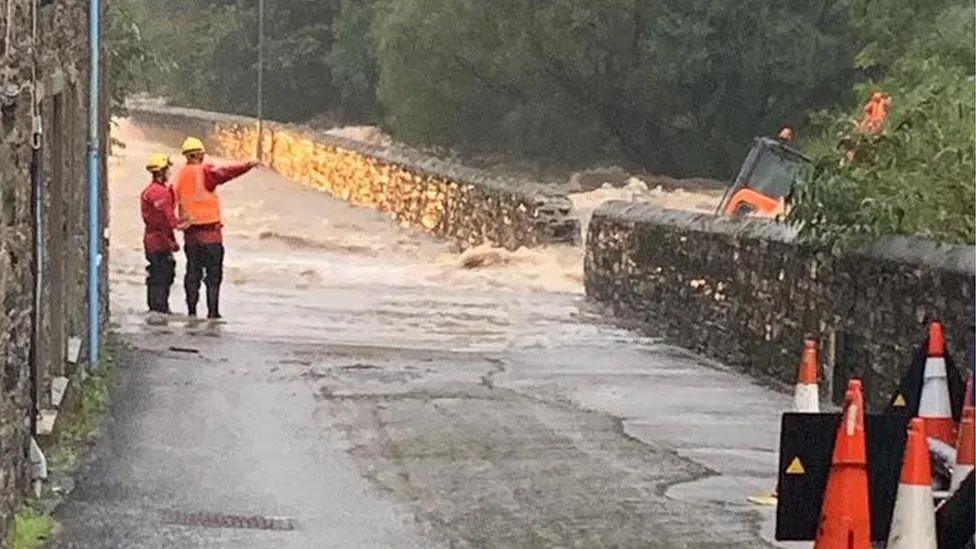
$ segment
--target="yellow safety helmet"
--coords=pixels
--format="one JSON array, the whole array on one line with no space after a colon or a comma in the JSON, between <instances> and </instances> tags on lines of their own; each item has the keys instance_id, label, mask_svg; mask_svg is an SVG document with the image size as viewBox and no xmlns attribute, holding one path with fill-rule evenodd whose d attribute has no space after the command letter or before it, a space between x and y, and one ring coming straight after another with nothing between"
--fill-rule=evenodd
<instances>
[{"instance_id":1,"label":"yellow safety helmet","mask_svg":"<svg viewBox=\"0 0 976 549\"><path fill-rule=\"evenodd\" d=\"M182 145L182 154L186 155L187 154L197 152L202 153L206 152L203 142L199 139L194 137L187 137Z\"/></svg>"},{"instance_id":2,"label":"yellow safety helmet","mask_svg":"<svg viewBox=\"0 0 976 549\"><path fill-rule=\"evenodd\" d=\"M148 171L153 173L164 170L172 165L168 156L160 153L157 153L150 156L146 164L146 168Z\"/></svg>"}]
</instances>

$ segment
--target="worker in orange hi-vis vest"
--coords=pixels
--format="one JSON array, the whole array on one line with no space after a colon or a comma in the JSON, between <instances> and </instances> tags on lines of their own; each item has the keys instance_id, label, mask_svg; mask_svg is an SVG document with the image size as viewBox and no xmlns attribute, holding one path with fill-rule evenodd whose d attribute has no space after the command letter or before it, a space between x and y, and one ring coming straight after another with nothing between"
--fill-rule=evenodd
<instances>
[{"instance_id":1,"label":"worker in orange hi-vis vest","mask_svg":"<svg viewBox=\"0 0 976 549\"><path fill-rule=\"evenodd\" d=\"M892 103L892 98L888 95L881 92L874 92L871 98L864 108L862 116L856 127L860 133L873 134L881 133L885 126Z\"/></svg>"},{"instance_id":2,"label":"worker in orange hi-vis vest","mask_svg":"<svg viewBox=\"0 0 976 549\"><path fill-rule=\"evenodd\" d=\"M189 136L182 145L182 153L186 159L186 163L177 176L174 187L181 218L188 225L184 231L184 247L187 263L184 285L189 316L195 316L201 281L207 286L208 319L220 319L219 297L222 278L224 250L222 238L222 224L220 200L216 193L218 186L244 174L256 166L257 162L242 163L219 168L204 163L205 147L201 140Z\"/></svg>"},{"instance_id":3,"label":"worker in orange hi-vis vest","mask_svg":"<svg viewBox=\"0 0 976 549\"><path fill-rule=\"evenodd\" d=\"M892 104L892 96L876 91L872 95L868 103L864 106L862 115L855 125L855 132L862 134L879 134L884 130ZM855 149L849 148L846 155L847 161L852 163L855 159Z\"/></svg>"}]
</instances>

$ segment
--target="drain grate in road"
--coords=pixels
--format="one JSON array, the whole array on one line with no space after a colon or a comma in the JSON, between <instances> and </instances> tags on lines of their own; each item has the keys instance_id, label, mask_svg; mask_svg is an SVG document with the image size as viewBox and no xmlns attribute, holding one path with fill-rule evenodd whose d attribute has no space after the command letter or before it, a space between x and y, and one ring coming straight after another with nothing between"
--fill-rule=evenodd
<instances>
[{"instance_id":1,"label":"drain grate in road","mask_svg":"<svg viewBox=\"0 0 976 549\"><path fill-rule=\"evenodd\" d=\"M293 519L276 517L233 515L215 513L198 512L194 513L172 513L169 518L169 522L180 525L210 528L226 528L288 531L297 530L297 524Z\"/></svg>"},{"instance_id":2,"label":"drain grate in road","mask_svg":"<svg viewBox=\"0 0 976 549\"><path fill-rule=\"evenodd\" d=\"M168 346L168 350L173 352L189 354L200 354L199 350L194 348L174 346Z\"/></svg>"}]
</instances>

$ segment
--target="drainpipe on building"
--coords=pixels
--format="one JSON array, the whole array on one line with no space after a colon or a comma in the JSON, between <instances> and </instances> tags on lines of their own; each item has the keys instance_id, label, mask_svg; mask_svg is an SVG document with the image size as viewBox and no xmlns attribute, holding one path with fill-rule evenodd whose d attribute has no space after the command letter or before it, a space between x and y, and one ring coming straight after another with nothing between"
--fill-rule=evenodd
<instances>
[{"instance_id":1,"label":"drainpipe on building","mask_svg":"<svg viewBox=\"0 0 976 549\"><path fill-rule=\"evenodd\" d=\"M32 208L34 228L34 249L32 267L34 276L33 301L33 313L31 319L31 342L29 354L30 370L29 379L31 402L30 434L34 435L37 431L37 419L40 409L38 394L40 352L41 300L43 285L44 260L43 205L43 152L40 146L42 139L36 115L33 123L35 127L32 138L31 178L32 186ZM32 93L32 101L36 101Z\"/></svg>"},{"instance_id":2,"label":"drainpipe on building","mask_svg":"<svg viewBox=\"0 0 976 549\"><path fill-rule=\"evenodd\" d=\"M31 437L35 434L40 405L38 397L39 359L41 312L44 267L43 196L43 137L40 99L38 91L37 66L37 0L31 0L31 77L29 85L30 99L31 133L30 139L31 151L30 171L33 226L33 251L31 268L34 279L29 358L29 381L31 405L29 426ZM8 30L11 23L8 19Z\"/></svg>"},{"instance_id":3,"label":"drainpipe on building","mask_svg":"<svg viewBox=\"0 0 976 549\"><path fill-rule=\"evenodd\" d=\"M90 0L89 5L90 78L89 89L90 102L89 107L88 178L89 223L88 232L88 275L89 291L88 314L89 342L89 363L92 368L97 367L100 341L100 309L99 270L102 256L100 248L101 237L100 208L101 168L100 110L101 29L101 0Z\"/></svg>"},{"instance_id":4,"label":"drainpipe on building","mask_svg":"<svg viewBox=\"0 0 976 549\"><path fill-rule=\"evenodd\" d=\"M31 324L30 367L29 381L31 394L29 454L32 486L36 497L40 497L42 484L47 477L47 461L36 440L38 418L40 411L39 393L40 359L40 329L42 318L42 297L45 260L44 255L44 203L43 128L37 78L37 8L37 0L32 0L31 5L31 52L32 58L30 95L32 132L31 137L32 158L31 163L32 202L34 224L34 253L33 261L34 279L33 312Z\"/></svg>"}]
</instances>

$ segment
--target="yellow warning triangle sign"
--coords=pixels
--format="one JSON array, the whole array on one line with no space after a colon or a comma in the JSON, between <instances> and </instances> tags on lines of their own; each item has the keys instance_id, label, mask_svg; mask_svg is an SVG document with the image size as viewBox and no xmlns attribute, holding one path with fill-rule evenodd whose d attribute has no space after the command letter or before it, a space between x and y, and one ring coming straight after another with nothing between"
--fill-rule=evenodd
<instances>
[{"instance_id":1,"label":"yellow warning triangle sign","mask_svg":"<svg viewBox=\"0 0 976 549\"><path fill-rule=\"evenodd\" d=\"M795 457L790 464L786 470L786 473L789 474L800 475L805 474L805 469L799 457Z\"/></svg>"},{"instance_id":2,"label":"yellow warning triangle sign","mask_svg":"<svg viewBox=\"0 0 976 549\"><path fill-rule=\"evenodd\" d=\"M905 407L907 404L905 399L902 394L899 393L894 400L892 405L895 407Z\"/></svg>"}]
</instances>

